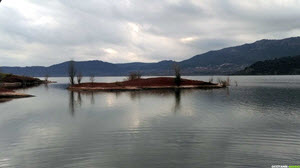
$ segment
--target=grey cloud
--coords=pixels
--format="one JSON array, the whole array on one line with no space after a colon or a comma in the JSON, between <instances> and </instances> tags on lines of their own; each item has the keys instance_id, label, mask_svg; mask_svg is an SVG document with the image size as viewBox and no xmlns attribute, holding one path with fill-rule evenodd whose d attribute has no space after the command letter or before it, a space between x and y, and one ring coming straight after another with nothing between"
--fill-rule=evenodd
<instances>
[{"instance_id":1,"label":"grey cloud","mask_svg":"<svg viewBox=\"0 0 300 168\"><path fill-rule=\"evenodd\" d=\"M96 0L81 1L77 0L70 1L60 0L47 1L33 0L24 0L21 4L19 0L2 1L0 8L0 65L49 65L71 59L79 60L96 59L114 62L146 61L175 60L179 61L207 51L254 41L264 38L284 38L290 36L297 36L300 31L298 19L300 15L300 2L288 0L283 3L279 0L254 0L250 1L228 0L123 0L116 1ZM104 52L108 49L115 52Z\"/></svg>"}]
</instances>

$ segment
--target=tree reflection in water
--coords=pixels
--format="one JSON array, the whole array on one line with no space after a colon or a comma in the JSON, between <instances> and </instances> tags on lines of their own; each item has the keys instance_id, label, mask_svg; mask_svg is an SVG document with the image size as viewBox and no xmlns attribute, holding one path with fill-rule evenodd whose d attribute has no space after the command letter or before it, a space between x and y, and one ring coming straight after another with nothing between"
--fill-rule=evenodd
<instances>
[{"instance_id":1,"label":"tree reflection in water","mask_svg":"<svg viewBox=\"0 0 300 168\"><path fill-rule=\"evenodd\" d=\"M75 114L75 104L74 95L74 91L69 91L69 109L72 116L76 115Z\"/></svg>"},{"instance_id":2,"label":"tree reflection in water","mask_svg":"<svg viewBox=\"0 0 300 168\"><path fill-rule=\"evenodd\" d=\"M176 89L174 92L175 96L175 104L174 109L174 113L175 115L180 108L181 96L181 90L180 89Z\"/></svg>"},{"instance_id":3,"label":"tree reflection in water","mask_svg":"<svg viewBox=\"0 0 300 168\"><path fill-rule=\"evenodd\" d=\"M77 100L80 107L82 104L81 92L77 92Z\"/></svg>"},{"instance_id":4,"label":"tree reflection in water","mask_svg":"<svg viewBox=\"0 0 300 168\"><path fill-rule=\"evenodd\" d=\"M69 91L69 110L72 116L74 116L76 111L76 107L78 104L81 108L83 102L82 98L82 94L85 93L85 94L90 96L90 102L91 104L95 104L95 101L94 92L76 92L77 96L77 98L75 101L75 92L73 91Z\"/></svg>"},{"instance_id":5,"label":"tree reflection in water","mask_svg":"<svg viewBox=\"0 0 300 168\"><path fill-rule=\"evenodd\" d=\"M133 91L128 91L122 92L118 91L114 92L101 92L94 91L96 92L91 92L69 91L69 109L72 116L74 116L76 111L76 106L77 106L81 107L84 102L85 98L82 98L83 95L90 99L90 104L93 105L95 104L95 95L100 94L105 94L109 93L111 94L115 94L116 98L117 98L124 94L127 95L133 101L139 100L145 97L152 96L167 97L174 96L175 100L174 106L172 107L171 111L173 111L175 115L180 110L181 102L181 97L183 90L179 89L174 89L176 90L153 90Z\"/></svg>"}]
</instances>

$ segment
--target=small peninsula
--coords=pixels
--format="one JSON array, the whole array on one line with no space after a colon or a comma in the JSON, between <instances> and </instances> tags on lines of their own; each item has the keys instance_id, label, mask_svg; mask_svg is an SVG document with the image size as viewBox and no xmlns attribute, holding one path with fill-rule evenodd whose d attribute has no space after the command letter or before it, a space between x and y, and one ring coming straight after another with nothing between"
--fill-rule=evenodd
<instances>
[{"instance_id":1,"label":"small peninsula","mask_svg":"<svg viewBox=\"0 0 300 168\"><path fill-rule=\"evenodd\" d=\"M142 78L124 81L120 82L106 83L93 83L95 82L77 84L71 85L67 88L70 90L75 91L121 91L140 90L161 89L204 89L223 88L227 86L225 86L220 84L216 84L208 82L193 80L185 79L181 79L180 86L176 85L175 80L175 78L167 77L159 77L155 78Z\"/></svg>"},{"instance_id":2,"label":"small peninsula","mask_svg":"<svg viewBox=\"0 0 300 168\"><path fill-rule=\"evenodd\" d=\"M29 97L33 97L32 95L16 92L15 93L14 89L25 88L36 86L41 85L39 84L47 83L47 81L44 81L37 78L28 77L24 76L19 76L17 75L0 73L0 99L22 98Z\"/></svg>"},{"instance_id":3,"label":"small peninsula","mask_svg":"<svg viewBox=\"0 0 300 168\"><path fill-rule=\"evenodd\" d=\"M21 93L16 92L12 90L1 88L0 89L0 99L4 98L7 99L18 98L33 97L32 95ZM1 103L1 99L0 101Z\"/></svg>"}]
</instances>

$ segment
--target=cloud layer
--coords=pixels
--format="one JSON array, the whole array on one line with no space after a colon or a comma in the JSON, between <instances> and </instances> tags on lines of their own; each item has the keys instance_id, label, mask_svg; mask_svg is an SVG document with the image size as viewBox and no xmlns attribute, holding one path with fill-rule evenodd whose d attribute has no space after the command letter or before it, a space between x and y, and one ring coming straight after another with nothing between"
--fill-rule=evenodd
<instances>
[{"instance_id":1,"label":"cloud layer","mask_svg":"<svg viewBox=\"0 0 300 168\"><path fill-rule=\"evenodd\" d=\"M0 4L0 66L27 65L49 65L72 59L77 60L100 60L117 63L142 61L149 62L172 59L179 61L207 51L254 41L261 39L270 39L296 36L300 35L300 1L296 0L180 0L88 0L84 1L78 0L67 1L61 0L42 1L38 0L3 0Z\"/></svg>"}]
</instances>

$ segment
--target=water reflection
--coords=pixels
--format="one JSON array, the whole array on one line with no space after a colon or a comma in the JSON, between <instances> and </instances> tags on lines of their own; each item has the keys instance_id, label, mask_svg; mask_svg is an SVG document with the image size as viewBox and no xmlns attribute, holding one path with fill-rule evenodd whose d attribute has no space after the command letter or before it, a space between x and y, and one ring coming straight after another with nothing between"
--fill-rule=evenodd
<instances>
[{"instance_id":1,"label":"water reflection","mask_svg":"<svg viewBox=\"0 0 300 168\"><path fill-rule=\"evenodd\" d=\"M177 110L180 110L180 106L181 96L181 89L177 89L174 91L175 97L175 103L174 112L175 114L179 111Z\"/></svg>"},{"instance_id":2,"label":"water reflection","mask_svg":"<svg viewBox=\"0 0 300 168\"><path fill-rule=\"evenodd\" d=\"M92 105L96 103L95 102L94 92L89 92L90 94L90 102Z\"/></svg>"},{"instance_id":3,"label":"water reflection","mask_svg":"<svg viewBox=\"0 0 300 168\"><path fill-rule=\"evenodd\" d=\"M275 83L285 81L285 77L281 77L270 84L246 84L241 82L238 87L233 86L228 89L208 90L183 90L124 92L68 92L65 85L49 85L49 92L43 87L29 89L28 93L37 96L34 98L26 99L0 104L0 167L128 167L132 168L149 167L157 168L166 167L267 167L274 164L290 164L299 161L300 133L300 77L297 78L298 86ZM255 78L252 82L256 82L259 78Z\"/></svg>"},{"instance_id":4,"label":"water reflection","mask_svg":"<svg viewBox=\"0 0 300 168\"><path fill-rule=\"evenodd\" d=\"M75 112L75 105L74 92L73 91L69 91L69 109L72 116L74 116Z\"/></svg>"},{"instance_id":5,"label":"water reflection","mask_svg":"<svg viewBox=\"0 0 300 168\"><path fill-rule=\"evenodd\" d=\"M106 99L112 99L111 96L113 96L117 99L121 98L123 96L130 97L131 102L132 101L136 101L137 102L145 98L153 97L154 95L154 98L163 97L167 98L170 97L174 97L174 106L171 106L171 111L173 111L175 115L180 109L181 98L182 92L186 93L187 92L191 92L191 90L185 90L177 89L173 90L154 90L132 91L124 91L126 92L118 91L113 92L93 91L69 91L69 110L71 113L73 117L74 115L77 107L81 107L84 102L85 101L89 101L91 105L95 105L95 101L101 101L96 99L104 99L99 97L100 96L106 95ZM107 100L106 104L108 105L112 105L112 100Z\"/></svg>"},{"instance_id":6,"label":"water reflection","mask_svg":"<svg viewBox=\"0 0 300 168\"><path fill-rule=\"evenodd\" d=\"M48 92L49 87L48 83L44 83L44 87Z\"/></svg>"},{"instance_id":7,"label":"water reflection","mask_svg":"<svg viewBox=\"0 0 300 168\"><path fill-rule=\"evenodd\" d=\"M3 103L11 101L13 99L1 98L0 99L0 103Z\"/></svg>"},{"instance_id":8,"label":"water reflection","mask_svg":"<svg viewBox=\"0 0 300 168\"><path fill-rule=\"evenodd\" d=\"M78 92L77 94L77 98L79 106L81 107L82 103L81 92Z\"/></svg>"}]
</instances>

